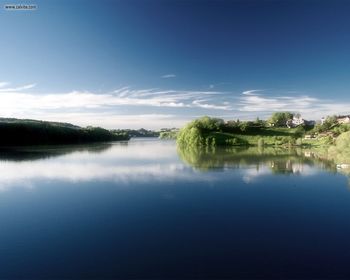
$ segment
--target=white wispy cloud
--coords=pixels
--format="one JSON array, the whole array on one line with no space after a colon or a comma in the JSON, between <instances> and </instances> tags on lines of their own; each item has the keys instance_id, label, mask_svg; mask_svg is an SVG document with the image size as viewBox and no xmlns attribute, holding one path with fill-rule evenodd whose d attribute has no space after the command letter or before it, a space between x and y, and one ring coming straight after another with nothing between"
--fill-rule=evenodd
<instances>
[{"instance_id":1,"label":"white wispy cloud","mask_svg":"<svg viewBox=\"0 0 350 280\"><path fill-rule=\"evenodd\" d=\"M10 83L6 82L0 82L0 88L2 88L8 85Z\"/></svg>"},{"instance_id":2,"label":"white wispy cloud","mask_svg":"<svg viewBox=\"0 0 350 280\"><path fill-rule=\"evenodd\" d=\"M0 109L7 110L17 108L18 110L33 109L46 109L89 108L100 108L114 106L143 106L189 108L198 107L218 109L227 109L226 106L212 106L209 104L201 104L203 96L212 97L221 93L213 91L182 91L168 90L166 91L150 89L142 90L132 90L124 88L111 93L98 94L91 92L83 92L75 91L67 93L57 93L41 94L18 92L5 90L1 90L0 98L1 100ZM197 100L199 102L193 102Z\"/></svg>"},{"instance_id":3,"label":"white wispy cloud","mask_svg":"<svg viewBox=\"0 0 350 280\"><path fill-rule=\"evenodd\" d=\"M350 114L350 102L342 102L317 98L295 92L287 91L277 95L261 89L251 89L238 93L209 90L205 91L160 89L155 88L143 89L136 89L129 87L123 87L110 92L102 93L96 93L88 91L75 91L59 93L37 93L31 90L36 84L31 84L15 87L8 87L9 83L1 82L0 87L0 117L29 118L69 122L84 126L89 125L96 125L108 128L138 128L142 127L154 129L164 127L179 127L196 116L208 115L228 119L244 119L267 118L272 112L285 110L297 113L301 113L304 118L313 119L319 119L323 116L335 114Z\"/></svg>"},{"instance_id":4,"label":"white wispy cloud","mask_svg":"<svg viewBox=\"0 0 350 280\"><path fill-rule=\"evenodd\" d=\"M232 110L232 107L230 106L228 102L223 102L222 105L220 105L210 104L210 100L194 100L192 103L194 106L206 109L223 110L228 110L226 111Z\"/></svg>"},{"instance_id":5,"label":"white wispy cloud","mask_svg":"<svg viewBox=\"0 0 350 280\"><path fill-rule=\"evenodd\" d=\"M82 92L76 91L65 93L29 93L22 89L28 86L18 87L21 90L13 91L12 88L0 91L0 116L5 117L28 118L70 122L83 126L90 125L96 125L108 128L138 128L142 127L147 128L179 127L191 119L172 114L165 114L159 111L163 108L175 108L179 109L194 108L205 108L206 104L197 104L192 102L200 97L206 96L210 97L219 94L218 92L184 91L150 89L134 90L127 87L121 88L109 93L98 94L91 92ZM154 108L151 114L147 108ZM130 112L125 112L125 108L129 108ZM122 114L119 110L124 109ZM141 108L134 109L136 106Z\"/></svg>"},{"instance_id":6,"label":"white wispy cloud","mask_svg":"<svg viewBox=\"0 0 350 280\"><path fill-rule=\"evenodd\" d=\"M174 78L177 76L174 74L166 74L162 76L160 77L162 78Z\"/></svg>"},{"instance_id":7,"label":"white wispy cloud","mask_svg":"<svg viewBox=\"0 0 350 280\"><path fill-rule=\"evenodd\" d=\"M30 84L22 86L16 87L5 87L9 85L10 84L6 82L2 82L1 84L0 82L0 92L12 92L21 91L33 88L37 85L35 84Z\"/></svg>"},{"instance_id":8,"label":"white wispy cloud","mask_svg":"<svg viewBox=\"0 0 350 280\"><path fill-rule=\"evenodd\" d=\"M241 97L239 98L238 107L240 112L249 112L260 113L260 115L264 115L279 111L288 111L301 113L304 117L312 119L318 119L324 116L336 114L350 114L350 102L339 102L332 100L323 99L312 97L305 95L297 95L297 91L292 95L282 95L272 96L265 93L262 94L263 90L249 90L243 92Z\"/></svg>"},{"instance_id":9,"label":"white wispy cloud","mask_svg":"<svg viewBox=\"0 0 350 280\"><path fill-rule=\"evenodd\" d=\"M242 95L258 95L257 92L260 92L264 90L258 89L253 89L255 90L250 90L244 91L243 90Z\"/></svg>"}]
</instances>

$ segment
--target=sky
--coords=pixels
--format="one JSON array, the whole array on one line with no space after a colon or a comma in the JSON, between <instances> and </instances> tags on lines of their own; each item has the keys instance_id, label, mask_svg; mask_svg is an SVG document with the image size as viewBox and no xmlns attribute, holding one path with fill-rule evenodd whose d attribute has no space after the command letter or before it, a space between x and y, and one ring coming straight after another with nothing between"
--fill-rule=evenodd
<instances>
[{"instance_id":1,"label":"sky","mask_svg":"<svg viewBox=\"0 0 350 280\"><path fill-rule=\"evenodd\" d=\"M190 120L206 115L221 118L246 120L259 118L264 119L276 111L289 111L300 114L307 119L315 119L334 114L350 114L350 1L331 0L327 1L288 1L248 0L244 1L154 0L103 0L85 1L46 0L20 1L0 0L0 117L26 118L67 122L83 126L92 125L108 128L138 128L157 129L165 127L180 127ZM36 4L35 10L5 10L5 4L24 4Z\"/></svg>"}]
</instances>

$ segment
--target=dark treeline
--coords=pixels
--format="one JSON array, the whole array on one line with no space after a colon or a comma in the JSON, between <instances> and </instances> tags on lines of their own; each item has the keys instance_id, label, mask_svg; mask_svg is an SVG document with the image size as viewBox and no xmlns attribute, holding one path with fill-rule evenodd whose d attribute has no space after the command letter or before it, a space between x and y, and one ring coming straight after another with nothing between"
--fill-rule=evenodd
<instances>
[{"instance_id":1,"label":"dark treeline","mask_svg":"<svg viewBox=\"0 0 350 280\"><path fill-rule=\"evenodd\" d=\"M124 140L128 140L129 136L126 134L121 134L113 133L105 129L97 127L91 127L83 128L69 124L30 120L6 119L0 119L0 145L12 146L15 145L30 145L65 144L77 144L95 142L102 142Z\"/></svg>"}]
</instances>

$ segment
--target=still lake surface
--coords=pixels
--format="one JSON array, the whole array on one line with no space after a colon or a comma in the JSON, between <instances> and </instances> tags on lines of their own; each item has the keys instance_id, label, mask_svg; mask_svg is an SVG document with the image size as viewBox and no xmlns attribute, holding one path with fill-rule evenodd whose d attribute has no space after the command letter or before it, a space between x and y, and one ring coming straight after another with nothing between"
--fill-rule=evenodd
<instances>
[{"instance_id":1,"label":"still lake surface","mask_svg":"<svg viewBox=\"0 0 350 280\"><path fill-rule=\"evenodd\" d=\"M350 278L350 199L349 178L346 173L340 173L332 163L317 158L311 152L249 149L245 150L178 150L174 141L160 141L156 139L136 139L129 142L70 147L0 149L0 278L100 278L181 278Z\"/></svg>"}]
</instances>

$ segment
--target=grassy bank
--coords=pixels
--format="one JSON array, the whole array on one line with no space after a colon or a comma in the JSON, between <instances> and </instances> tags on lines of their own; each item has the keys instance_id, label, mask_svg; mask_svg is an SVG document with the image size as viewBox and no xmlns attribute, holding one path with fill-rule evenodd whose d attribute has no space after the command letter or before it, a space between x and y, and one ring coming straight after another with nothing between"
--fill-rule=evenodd
<instances>
[{"instance_id":1,"label":"grassy bank","mask_svg":"<svg viewBox=\"0 0 350 280\"><path fill-rule=\"evenodd\" d=\"M267 123L262 121L248 122L233 122L235 123L225 122L220 119L205 117L203 117L192 122L180 130L177 139L177 143L181 145L198 146L305 146L312 147L329 145L333 143L334 139L330 136L320 137L309 139L304 139L305 135L313 131L313 127L306 127L299 126L295 128L279 127L270 127Z\"/></svg>"},{"instance_id":2,"label":"grassy bank","mask_svg":"<svg viewBox=\"0 0 350 280\"><path fill-rule=\"evenodd\" d=\"M219 145L250 145L254 146L263 145L277 145L296 144L298 138L302 137L301 133L296 129L272 128L262 128L254 131L238 132L234 133L224 132L208 132L204 133L204 137L207 138L215 139L215 142Z\"/></svg>"},{"instance_id":3,"label":"grassy bank","mask_svg":"<svg viewBox=\"0 0 350 280\"><path fill-rule=\"evenodd\" d=\"M327 166L329 170L339 170L344 173L350 174L350 131L345 131L350 128L341 124L332 125L327 131L321 127L322 131L318 132L313 128L298 127L296 128L268 127L254 123L247 125L241 130L242 126L231 126L219 119L204 117L190 123L180 130L177 138L178 150L180 156L186 160L190 164L204 169L219 163L223 159L229 158L229 162L235 163L236 158L239 154L240 159L248 160L241 151L254 151L250 149L257 149L256 155L262 158L268 156L269 161L276 151L279 156L287 152L288 157L291 157L290 151L294 149L299 154L305 154L304 159L307 160L312 156L313 160ZM236 150L232 154L230 150Z\"/></svg>"}]
</instances>

